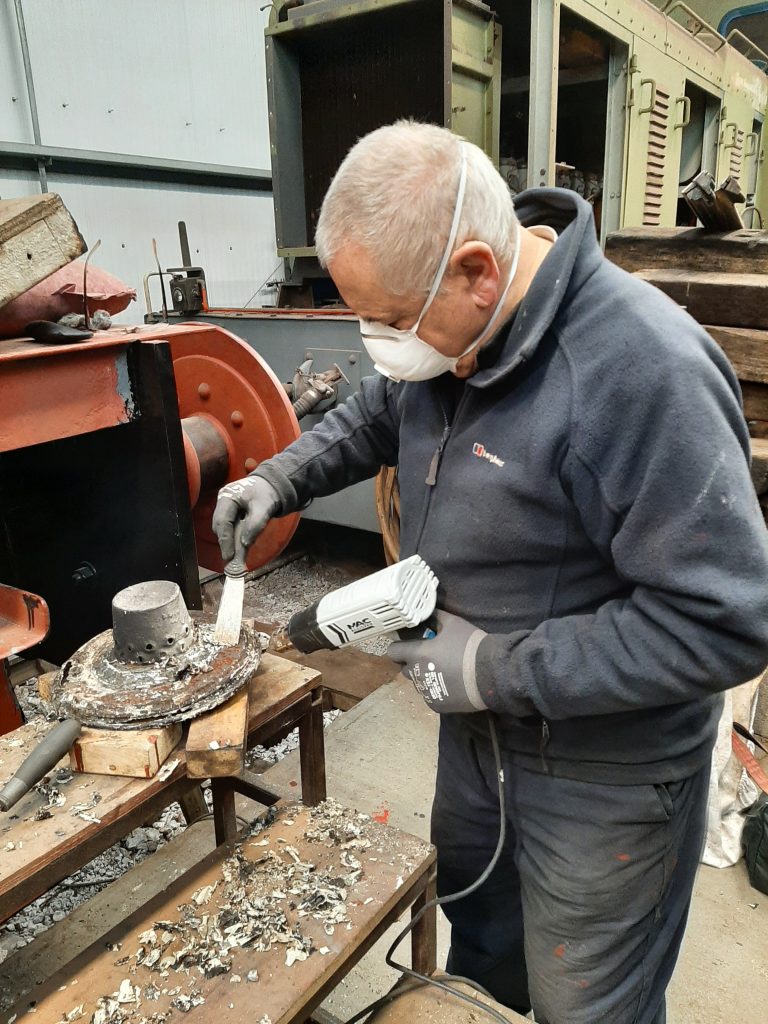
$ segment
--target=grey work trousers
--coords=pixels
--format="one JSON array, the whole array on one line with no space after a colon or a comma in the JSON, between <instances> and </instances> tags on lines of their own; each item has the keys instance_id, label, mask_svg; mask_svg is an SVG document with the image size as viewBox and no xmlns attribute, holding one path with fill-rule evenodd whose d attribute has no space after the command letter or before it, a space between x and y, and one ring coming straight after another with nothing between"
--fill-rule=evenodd
<instances>
[{"instance_id":1,"label":"grey work trousers","mask_svg":"<svg viewBox=\"0 0 768 1024\"><path fill-rule=\"evenodd\" d=\"M704 837L709 766L684 780L667 784L611 785L579 781L523 770L510 764L502 751L505 776L507 839L498 866L483 887L470 897L444 907L452 928L448 971L471 978L490 991L499 1002L524 1014L532 1007L538 1024L665 1024L665 991L678 956ZM437 784L432 816L432 837L438 851L438 894L445 895L468 886L489 862L500 834L495 764L491 744L471 731L463 715L442 716Z\"/></svg>"}]
</instances>

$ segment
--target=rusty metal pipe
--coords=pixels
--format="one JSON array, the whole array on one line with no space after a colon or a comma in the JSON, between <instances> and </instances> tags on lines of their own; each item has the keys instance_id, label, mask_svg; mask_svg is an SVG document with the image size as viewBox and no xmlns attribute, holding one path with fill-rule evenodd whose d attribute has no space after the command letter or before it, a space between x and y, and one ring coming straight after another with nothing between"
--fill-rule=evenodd
<instances>
[{"instance_id":1,"label":"rusty metal pipe","mask_svg":"<svg viewBox=\"0 0 768 1024\"><path fill-rule=\"evenodd\" d=\"M202 415L196 415L181 420L189 485L191 506L195 508L201 494L221 487L227 480L230 461L230 455L226 435L217 422Z\"/></svg>"}]
</instances>

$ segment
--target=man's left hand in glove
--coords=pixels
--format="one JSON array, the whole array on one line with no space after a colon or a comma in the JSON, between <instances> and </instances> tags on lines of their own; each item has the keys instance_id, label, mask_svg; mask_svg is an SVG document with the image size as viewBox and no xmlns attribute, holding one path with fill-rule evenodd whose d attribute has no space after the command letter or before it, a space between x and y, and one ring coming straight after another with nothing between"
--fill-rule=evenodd
<instances>
[{"instance_id":1,"label":"man's left hand in glove","mask_svg":"<svg viewBox=\"0 0 768 1024\"><path fill-rule=\"evenodd\" d=\"M466 713L488 710L478 690L475 672L477 650L486 633L465 620L448 612L437 610L437 632L434 638L393 642L387 653L391 659L402 666L402 673L411 680L429 707L439 713Z\"/></svg>"}]
</instances>

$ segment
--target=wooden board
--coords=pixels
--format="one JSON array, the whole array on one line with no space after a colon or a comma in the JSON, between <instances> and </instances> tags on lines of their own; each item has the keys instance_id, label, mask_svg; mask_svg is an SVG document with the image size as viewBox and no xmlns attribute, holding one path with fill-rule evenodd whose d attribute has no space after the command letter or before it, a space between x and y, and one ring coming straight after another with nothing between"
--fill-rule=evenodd
<instances>
[{"instance_id":1,"label":"wooden board","mask_svg":"<svg viewBox=\"0 0 768 1024\"><path fill-rule=\"evenodd\" d=\"M322 680L320 672L288 661L283 657L264 653L258 673L251 679L249 686L249 746L253 741L254 734L298 700L320 687Z\"/></svg>"},{"instance_id":2,"label":"wooden board","mask_svg":"<svg viewBox=\"0 0 768 1024\"><path fill-rule=\"evenodd\" d=\"M740 380L768 384L768 330L762 330L747 328L717 326L706 324L705 328L721 347L727 356Z\"/></svg>"},{"instance_id":3,"label":"wooden board","mask_svg":"<svg viewBox=\"0 0 768 1024\"><path fill-rule=\"evenodd\" d=\"M636 275L657 287L685 309L700 323L710 325L750 328L768 328L768 275L759 273L720 274L711 272L667 269L639 270Z\"/></svg>"},{"instance_id":4,"label":"wooden board","mask_svg":"<svg viewBox=\"0 0 768 1024\"><path fill-rule=\"evenodd\" d=\"M752 479L756 492L758 496L762 495L768 491L768 440L755 438L750 439L752 457L751 468Z\"/></svg>"},{"instance_id":5,"label":"wooden board","mask_svg":"<svg viewBox=\"0 0 768 1024\"><path fill-rule=\"evenodd\" d=\"M130 831L200 784L186 774L186 755L182 744L167 764L179 761L168 779L132 779L116 776L78 775L60 789L67 801L64 806L50 808L51 817L38 821L35 815L46 810L46 800L34 789L17 804L10 815L0 813L0 921L6 919ZM292 705L320 686L320 673L295 665L275 656L265 655L249 686L249 744L269 736L272 720L283 722ZM0 782L5 782L52 725L38 720L0 738ZM93 801L95 793L99 799L89 813L99 822L89 821L72 814L72 806ZM59 766L68 768L68 757ZM12 841L13 850L3 848Z\"/></svg>"},{"instance_id":6,"label":"wooden board","mask_svg":"<svg viewBox=\"0 0 768 1024\"><path fill-rule=\"evenodd\" d=\"M671 228L633 227L620 230L607 235L605 255L619 266L631 272L665 268L696 270L725 273L768 273L768 231L746 229L725 233L710 233L698 228Z\"/></svg>"},{"instance_id":7,"label":"wooden board","mask_svg":"<svg viewBox=\"0 0 768 1024\"><path fill-rule=\"evenodd\" d=\"M183 750L172 757L179 762L170 777L163 781L157 776L148 780L108 775L78 774L59 788L67 803L48 808L46 798L33 789L7 814L0 813L0 921L6 918L146 820L198 783L186 778ZM5 781L50 728L52 723L36 721L0 738L0 780ZM73 814L73 808L82 804L91 805L87 813L95 820L88 820ZM68 755L56 767L69 769ZM51 814L40 821L37 815Z\"/></svg>"},{"instance_id":8,"label":"wooden board","mask_svg":"<svg viewBox=\"0 0 768 1024\"><path fill-rule=\"evenodd\" d=\"M744 412L750 431L753 436L762 437L766 435L752 428L763 423L768 423L768 386L747 381L741 381L741 387Z\"/></svg>"},{"instance_id":9,"label":"wooden board","mask_svg":"<svg viewBox=\"0 0 768 1024\"><path fill-rule=\"evenodd\" d=\"M86 251L86 245L73 219L57 194L50 193L26 198L0 200L0 308Z\"/></svg>"},{"instance_id":10,"label":"wooden board","mask_svg":"<svg viewBox=\"0 0 768 1024\"><path fill-rule=\"evenodd\" d=\"M328 698L328 707L349 710L380 687L394 678L400 670L398 665L385 656L373 655L353 647L348 647L337 651L322 650L306 655L292 649L280 653L282 657L315 669L322 673L323 686Z\"/></svg>"},{"instance_id":11,"label":"wooden board","mask_svg":"<svg viewBox=\"0 0 768 1024\"><path fill-rule=\"evenodd\" d=\"M232 950L232 972L205 979L194 968L187 972L171 970L167 979L134 961L115 963L125 957L133 957L140 945L138 936L159 921L178 922L182 916L181 908L202 888L218 884L200 912L212 916L219 910L222 896L222 850L216 852L90 948L63 972L36 990L36 1020L55 1022L82 1004L84 1021L90 1020L98 997L117 991L124 978L145 990L150 983L169 990L180 985L183 993L197 990L206 1001L183 1016L192 1024L220 1020L232 1024L253 1024L264 1016L274 1024L296 1024L307 1019L309 1009L318 1004L424 887L434 862L434 849L415 837L371 822L366 831L371 841L369 848L352 850L363 866L362 877L350 888L347 898L349 925L337 924L330 936L313 916L299 917L293 898L282 901L289 925L299 924L302 934L311 939L314 950L307 959L286 967L285 946L279 944L263 953L245 947ZM242 844L241 851L248 862L266 861L268 851L290 865L289 846L302 861L313 863L317 874L327 870L333 878L350 870L341 864L341 847L308 841L304 835L311 823L307 809L284 809L276 822L266 831ZM170 996L161 994L157 1001L142 1001L143 1013L167 1010ZM258 971L259 981L250 983L246 980L249 969ZM27 1006L23 1003L11 1009L21 1015ZM232 973L242 980L232 984Z\"/></svg>"},{"instance_id":12,"label":"wooden board","mask_svg":"<svg viewBox=\"0 0 768 1024\"><path fill-rule=\"evenodd\" d=\"M44 983L55 972L65 967L130 914L142 907L152 898L165 891L169 885L211 853L215 846L212 823L208 819L190 825L159 848L152 856L141 861L105 888L69 913L65 919L54 924L31 943L12 952L0 965L0 1022L6 1024L10 1007Z\"/></svg>"},{"instance_id":13,"label":"wooden board","mask_svg":"<svg viewBox=\"0 0 768 1024\"><path fill-rule=\"evenodd\" d=\"M191 721L185 746L186 752L187 771L190 777L203 779L237 774L244 769L247 738L249 702L249 688L245 687L222 705Z\"/></svg>"},{"instance_id":14,"label":"wooden board","mask_svg":"<svg viewBox=\"0 0 768 1024\"><path fill-rule=\"evenodd\" d=\"M113 775L147 779L154 777L180 741L183 729L181 724L173 724L162 728L151 730L115 730L84 728L70 750L70 766L73 771L106 775Z\"/></svg>"}]
</instances>

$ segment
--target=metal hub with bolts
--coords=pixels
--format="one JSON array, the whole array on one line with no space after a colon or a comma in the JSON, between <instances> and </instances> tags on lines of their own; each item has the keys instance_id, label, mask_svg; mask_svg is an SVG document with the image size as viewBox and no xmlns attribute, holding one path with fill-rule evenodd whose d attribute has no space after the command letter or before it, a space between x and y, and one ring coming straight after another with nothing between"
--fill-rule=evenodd
<instances>
[{"instance_id":1,"label":"metal hub with bolts","mask_svg":"<svg viewBox=\"0 0 768 1024\"><path fill-rule=\"evenodd\" d=\"M219 489L225 484L241 478L299 437L301 429L286 390L268 365L252 348L224 329L195 325L184 325L168 330L182 427L190 502L192 506L199 563L214 571L222 571L224 566L211 522ZM279 555L291 539L298 525L300 514L291 514L271 521L249 551L247 565L249 569L258 568Z\"/></svg>"}]
</instances>

